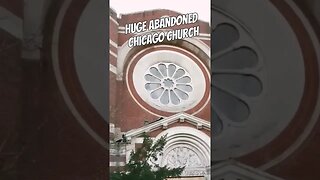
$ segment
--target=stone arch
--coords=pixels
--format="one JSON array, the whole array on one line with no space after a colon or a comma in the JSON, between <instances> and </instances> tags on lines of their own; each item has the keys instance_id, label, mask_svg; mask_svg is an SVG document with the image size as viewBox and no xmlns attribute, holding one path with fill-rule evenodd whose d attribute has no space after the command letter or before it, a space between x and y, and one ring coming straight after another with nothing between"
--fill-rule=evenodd
<instances>
[{"instance_id":1,"label":"stone arch","mask_svg":"<svg viewBox=\"0 0 320 180\"><path fill-rule=\"evenodd\" d=\"M166 165L170 167L175 167L184 166L185 169L182 175L185 176L207 176L209 175L208 171L210 166L210 156L211 152L210 145L210 137L203 132L194 128L183 126L178 126L166 130L162 132L155 138L156 140L165 135L167 135L167 142L164 148L163 155L159 159L158 163L162 166Z\"/></svg>"},{"instance_id":2,"label":"stone arch","mask_svg":"<svg viewBox=\"0 0 320 180\"><path fill-rule=\"evenodd\" d=\"M181 40L177 40L170 42L158 43L157 45L161 44L177 46L182 48L188 50L194 54L195 54L201 59L202 59L207 66L210 67L210 47L202 41L198 39L194 38L189 38ZM118 81L123 79L123 75L125 71L125 67L128 62L132 56L133 55L142 50L145 49L145 46L141 46L130 48L128 45L128 41L126 41L122 46L118 48L117 67L117 77ZM151 46L146 46L149 47Z\"/></svg>"}]
</instances>

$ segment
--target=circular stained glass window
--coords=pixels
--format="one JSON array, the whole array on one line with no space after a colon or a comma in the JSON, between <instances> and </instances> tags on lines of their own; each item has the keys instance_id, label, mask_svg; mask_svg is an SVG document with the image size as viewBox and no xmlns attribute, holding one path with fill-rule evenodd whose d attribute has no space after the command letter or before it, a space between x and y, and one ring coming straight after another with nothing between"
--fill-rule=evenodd
<instances>
[{"instance_id":1,"label":"circular stained glass window","mask_svg":"<svg viewBox=\"0 0 320 180\"><path fill-rule=\"evenodd\" d=\"M176 52L176 50L181 50L175 47L162 46L155 48L153 48L151 52L148 52L149 49L143 51L132 60L133 63L129 64L127 80L129 89L136 102L145 109L158 115L162 112L168 113L185 112L191 110L195 112L204 106L209 96L209 72L205 71L205 69L196 57L187 52Z\"/></svg>"},{"instance_id":2,"label":"circular stained glass window","mask_svg":"<svg viewBox=\"0 0 320 180\"><path fill-rule=\"evenodd\" d=\"M151 66L147 71L144 76L146 81L145 85L145 89L149 92L150 97L156 101L159 101L163 105L180 105L184 101L189 99L190 94L193 90L192 84L192 80L188 72L183 68L173 63L158 63Z\"/></svg>"},{"instance_id":3,"label":"circular stained glass window","mask_svg":"<svg viewBox=\"0 0 320 180\"><path fill-rule=\"evenodd\" d=\"M214 18L212 24L212 53L211 57L212 61L212 117L212 136L215 148L214 162L242 156L247 155L267 145L275 139L288 125L295 116L304 90L304 62L299 42L290 26L273 5L268 1L261 3L256 3L252 1L241 1L231 0L226 3L223 1L215 1L213 4L212 14ZM257 17L262 18L265 25L261 26L261 22L256 21ZM249 5L256 8L253 11L246 8ZM226 4L232 3L239 5L231 7Z\"/></svg>"}]
</instances>

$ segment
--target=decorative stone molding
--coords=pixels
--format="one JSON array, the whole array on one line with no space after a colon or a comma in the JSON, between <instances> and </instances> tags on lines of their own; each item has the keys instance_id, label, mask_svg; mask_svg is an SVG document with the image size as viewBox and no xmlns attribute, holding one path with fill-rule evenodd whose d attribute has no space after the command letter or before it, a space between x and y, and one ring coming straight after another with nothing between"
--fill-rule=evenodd
<instances>
[{"instance_id":1,"label":"decorative stone molding","mask_svg":"<svg viewBox=\"0 0 320 180\"><path fill-rule=\"evenodd\" d=\"M207 167L210 167L210 156L211 152L210 145L210 137L202 132L194 128L182 126L167 129L158 135L155 139L158 139L163 136L167 134L167 142L164 148L163 156L159 158L158 162L160 166L177 167L185 167L184 171L182 172L182 176L204 176L208 178L210 174Z\"/></svg>"},{"instance_id":2,"label":"decorative stone molding","mask_svg":"<svg viewBox=\"0 0 320 180\"><path fill-rule=\"evenodd\" d=\"M118 52L117 67L118 67L117 71L118 77L117 75L117 80L123 80L123 74L125 65L129 59L128 56L128 54L132 54L132 51L137 51L138 48L129 48L128 44L128 40L127 42L122 45L122 46L118 48ZM184 41L188 42L195 46L199 48L209 57L210 57L210 47L200 40L195 38L188 38L183 40ZM210 64L210 62L207 63Z\"/></svg>"},{"instance_id":3,"label":"decorative stone molding","mask_svg":"<svg viewBox=\"0 0 320 180\"><path fill-rule=\"evenodd\" d=\"M158 162L154 162L162 166L166 165L170 167L186 167L181 176L204 176L209 179L210 173L208 170L210 166L210 153L211 155L210 143L211 141L209 136L203 132L197 129L197 125L205 128L210 129L210 122L201 119L188 114L181 113L171 116L147 125L141 128L129 131L125 133L127 138L131 138L131 144L127 145L127 162L129 158L131 150L135 150L135 144L143 142L140 136L143 132L150 132L154 131L158 129L166 129L163 131L154 138L155 141L161 137L167 134L167 142L164 148L162 156L158 158ZM195 125L194 128L185 126L181 126L169 128L168 127L170 124L178 122L179 123L181 119L188 123Z\"/></svg>"},{"instance_id":4,"label":"decorative stone molding","mask_svg":"<svg viewBox=\"0 0 320 180\"><path fill-rule=\"evenodd\" d=\"M233 179L242 180L246 180L250 179L259 180L282 180L282 178L276 177L260 170L258 169L253 168L232 160L228 161L227 161L214 165L212 169L212 179L215 180L219 180L223 179L228 180L235 180Z\"/></svg>"},{"instance_id":5,"label":"decorative stone molding","mask_svg":"<svg viewBox=\"0 0 320 180\"><path fill-rule=\"evenodd\" d=\"M187 147L179 146L181 147L176 147L170 150L163 159L163 161L167 166L172 168L179 167L194 168L203 166L202 162L198 154L188 147Z\"/></svg>"},{"instance_id":6,"label":"decorative stone molding","mask_svg":"<svg viewBox=\"0 0 320 180\"><path fill-rule=\"evenodd\" d=\"M183 119L183 122L186 122L194 125L197 126L200 124L205 129L210 130L210 122L194 116L184 113L179 113L168 117L167 117L161 120L154 122L151 123L147 125L137 129L131 130L126 133L125 134L127 138L134 137L140 135L144 132L148 132L153 131L158 129L163 128L163 125L169 126L169 125L177 122L181 122L181 119Z\"/></svg>"}]
</instances>

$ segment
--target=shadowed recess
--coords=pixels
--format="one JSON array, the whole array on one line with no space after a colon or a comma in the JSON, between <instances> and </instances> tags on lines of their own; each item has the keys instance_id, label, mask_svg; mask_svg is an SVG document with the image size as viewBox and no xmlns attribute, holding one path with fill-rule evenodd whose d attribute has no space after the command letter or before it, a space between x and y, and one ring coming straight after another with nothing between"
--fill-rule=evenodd
<instances>
[{"instance_id":1,"label":"shadowed recess","mask_svg":"<svg viewBox=\"0 0 320 180\"><path fill-rule=\"evenodd\" d=\"M243 101L237 97L234 96L229 93L222 90L214 86L212 89L212 92L214 101L213 106L214 104L214 108L218 110L217 112L222 113L224 117L226 117L230 120L236 122L241 122L247 119L249 115L250 112L247 104ZM221 115L219 114L217 115L221 117Z\"/></svg>"},{"instance_id":2,"label":"shadowed recess","mask_svg":"<svg viewBox=\"0 0 320 180\"><path fill-rule=\"evenodd\" d=\"M222 132L223 128L222 120L219 117L215 111L213 111L213 115L212 124L213 124L212 128L212 132L214 137L219 135Z\"/></svg>"},{"instance_id":3,"label":"shadowed recess","mask_svg":"<svg viewBox=\"0 0 320 180\"><path fill-rule=\"evenodd\" d=\"M239 39L239 33L237 29L233 26L229 24L219 24L221 25L217 25L217 26L213 31L212 35L212 39L211 43L212 53L216 53L229 47L235 42Z\"/></svg>"},{"instance_id":4,"label":"shadowed recess","mask_svg":"<svg viewBox=\"0 0 320 180\"><path fill-rule=\"evenodd\" d=\"M228 53L216 59L214 59L213 64L213 68L218 69L238 69L251 68L255 67L258 63L258 57L256 53L250 48L246 47L241 47L241 48L231 51Z\"/></svg>"},{"instance_id":5,"label":"shadowed recess","mask_svg":"<svg viewBox=\"0 0 320 180\"><path fill-rule=\"evenodd\" d=\"M214 74L213 77L213 85L219 87L223 89L226 89L238 95L245 95L249 97L255 97L261 94L262 90L262 84L260 80L256 77L252 75L234 74Z\"/></svg>"}]
</instances>

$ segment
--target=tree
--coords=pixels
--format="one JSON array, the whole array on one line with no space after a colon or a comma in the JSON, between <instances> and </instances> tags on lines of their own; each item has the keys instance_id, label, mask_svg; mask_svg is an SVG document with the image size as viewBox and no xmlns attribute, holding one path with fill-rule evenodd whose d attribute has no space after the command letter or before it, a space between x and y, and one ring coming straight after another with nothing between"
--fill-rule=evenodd
<instances>
[{"instance_id":1,"label":"tree","mask_svg":"<svg viewBox=\"0 0 320 180\"><path fill-rule=\"evenodd\" d=\"M166 135L161 137L161 138L154 142L147 134L143 134L142 136L144 140L142 146L135 151L131 152L129 161L126 165L124 171L120 172L116 172L111 175L111 180L163 180L169 177L179 177L184 169L184 167L170 168L166 166L160 167L156 162L158 159L158 157L163 155L163 150L167 139Z\"/></svg>"}]
</instances>

